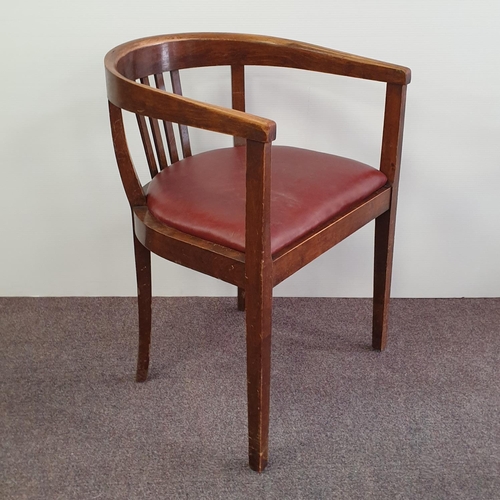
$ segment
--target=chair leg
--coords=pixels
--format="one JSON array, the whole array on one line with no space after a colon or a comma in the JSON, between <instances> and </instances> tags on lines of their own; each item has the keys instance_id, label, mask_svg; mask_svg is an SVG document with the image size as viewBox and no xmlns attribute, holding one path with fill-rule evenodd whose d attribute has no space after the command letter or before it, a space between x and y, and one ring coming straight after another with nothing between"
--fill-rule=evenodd
<instances>
[{"instance_id":1,"label":"chair leg","mask_svg":"<svg viewBox=\"0 0 500 500\"><path fill-rule=\"evenodd\" d=\"M138 300L139 330L139 342L137 363L136 382L142 382L146 381L148 375L150 343L151 339L151 313L152 297L151 274L151 255L149 250L140 243L134 234L134 245L136 269Z\"/></svg>"},{"instance_id":2,"label":"chair leg","mask_svg":"<svg viewBox=\"0 0 500 500\"><path fill-rule=\"evenodd\" d=\"M239 311L245 311L245 289L243 288L238 287L237 306Z\"/></svg>"},{"instance_id":3,"label":"chair leg","mask_svg":"<svg viewBox=\"0 0 500 500\"><path fill-rule=\"evenodd\" d=\"M270 391L271 326L272 306L272 287L270 282L258 290L248 289L246 297L247 382L248 400L249 459L250 468L261 473L267 465L268 457L269 415Z\"/></svg>"},{"instance_id":4,"label":"chair leg","mask_svg":"<svg viewBox=\"0 0 500 500\"><path fill-rule=\"evenodd\" d=\"M391 209L377 218L375 224L375 247L374 272L373 324L372 339L373 348L379 350L384 350L387 342L388 318L392 268L395 222L395 214Z\"/></svg>"}]
</instances>

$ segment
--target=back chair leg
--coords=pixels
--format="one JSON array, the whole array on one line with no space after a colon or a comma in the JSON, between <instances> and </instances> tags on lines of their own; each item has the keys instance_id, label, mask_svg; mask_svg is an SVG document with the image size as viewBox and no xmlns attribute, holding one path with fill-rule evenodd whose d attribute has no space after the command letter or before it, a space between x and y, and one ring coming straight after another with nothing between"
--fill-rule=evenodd
<instances>
[{"instance_id":1,"label":"back chair leg","mask_svg":"<svg viewBox=\"0 0 500 500\"><path fill-rule=\"evenodd\" d=\"M136 377L136 382L142 382L146 381L148 375L149 361L149 355L151 336L152 293L151 278L151 256L150 251L139 242L134 234L134 245L136 268L138 302L139 324L139 342Z\"/></svg>"},{"instance_id":2,"label":"back chair leg","mask_svg":"<svg viewBox=\"0 0 500 500\"><path fill-rule=\"evenodd\" d=\"M239 311L245 311L245 289L243 288L238 287L237 306Z\"/></svg>"},{"instance_id":3,"label":"back chair leg","mask_svg":"<svg viewBox=\"0 0 500 500\"><path fill-rule=\"evenodd\" d=\"M373 324L372 341L373 348L379 350L384 350L387 342L388 319L392 269L393 253L395 220L395 214L393 210L389 210L377 218L375 224L375 247L374 270Z\"/></svg>"},{"instance_id":4,"label":"back chair leg","mask_svg":"<svg viewBox=\"0 0 500 500\"><path fill-rule=\"evenodd\" d=\"M249 455L249 465L254 471L262 472L267 465L268 457L269 414L270 394L270 368L271 344L272 287L270 281L267 286L263 286L259 291L247 290L246 303L247 377L248 405Z\"/></svg>"}]
</instances>

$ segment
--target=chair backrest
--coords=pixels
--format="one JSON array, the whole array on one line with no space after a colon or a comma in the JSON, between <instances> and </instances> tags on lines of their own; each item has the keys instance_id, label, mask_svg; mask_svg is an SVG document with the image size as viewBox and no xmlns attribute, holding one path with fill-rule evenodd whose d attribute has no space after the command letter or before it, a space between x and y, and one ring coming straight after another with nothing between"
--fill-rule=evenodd
<instances>
[{"instance_id":1,"label":"chair backrest","mask_svg":"<svg viewBox=\"0 0 500 500\"><path fill-rule=\"evenodd\" d=\"M175 163L182 157L186 158L191 155L191 149L188 130L186 126L178 123L181 149L177 147L176 139L172 122L164 120L159 120L149 117L149 131L145 115L136 113L138 124L142 139L151 176L154 177L158 172L158 166L161 171L168 166L169 162L167 159L165 144L167 144L170 163ZM171 83L173 92L177 95L182 95L182 91L179 70L171 70L170 75ZM156 88L166 92L163 72L151 75ZM151 86L150 76L144 76L138 79L142 85ZM165 136L165 141L162 136L159 122L161 122ZM151 135L156 153L156 159L153 150Z\"/></svg>"},{"instance_id":2,"label":"chair backrest","mask_svg":"<svg viewBox=\"0 0 500 500\"><path fill-rule=\"evenodd\" d=\"M121 112L122 108L136 114L151 177L170 164L191 155L188 125L233 135L235 145L244 145L247 139L262 142L271 142L276 136L276 125L270 120L246 114L244 121L241 116L245 109L245 88L244 65L287 67L381 81L400 87L409 82L410 74L406 68L298 42L265 36L218 33L193 33L150 37L122 44L109 52L105 59L106 75L112 132L119 168L127 195L132 206L145 204L145 195L139 182L128 151ZM182 97L179 69L222 65L231 66L232 102L233 111ZM169 73L172 92L166 90L165 73ZM173 123L178 124L180 144L176 142Z\"/></svg>"}]
</instances>

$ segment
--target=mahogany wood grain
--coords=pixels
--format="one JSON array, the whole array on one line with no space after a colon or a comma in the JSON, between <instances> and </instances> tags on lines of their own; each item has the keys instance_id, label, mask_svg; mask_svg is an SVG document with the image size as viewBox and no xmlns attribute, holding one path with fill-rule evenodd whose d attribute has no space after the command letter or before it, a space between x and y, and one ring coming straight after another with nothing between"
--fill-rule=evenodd
<instances>
[{"instance_id":1,"label":"mahogany wood grain","mask_svg":"<svg viewBox=\"0 0 500 500\"><path fill-rule=\"evenodd\" d=\"M137 174L131 158L127 143L122 114L122 110L109 102L109 107L110 123L115 154L119 170L120 175L129 203L132 207L142 205L146 206L146 196Z\"/></svg>"},{"instance_id":2,"label":"mahogany wood grain","mask_svg":"<svg viewBox=\"0 0 500 500\"><path fill-rule=\"evenodd\" d=\"M163 121L166 139L171 163L179 162L179 156L173 127L172 123L167 121ZM158 73L154 75L156 87L162 91L166 91L164 80L163 73Z\"/></svg>"},{"instance_id":3,"label":"mahogany wood grain","mask_svg":"<svg viewBox=\"0 0 500 500\"><path fill-rule=\"evenodd\" d=\"M133 211L134 215L135 230L138 240L152 252L168 260L219 279L239 287L245 287L245 255L235 250L187 234L163 224L151 215L146 207L134 207Z\"/></svg>"},{"instance_id":4,"label":"mahogany wood grain","mask_svg":"<svg viewBox=\"0 0 500 500\"><path fill-rule=\"evenodd\" d=\"M232 108L241 111L245 112L245 71L243 65L231 65L231 78L232 100ZM245 290L241 288L238 288L237 297L237 304L238 310L243 311L245 310ZM246 140L241 137L234 137L233 140L234 146L242 146L246 145Z\"/></svg>"},{"instance_id":5,"label":"mahogany wood grain","mask_svg":"<svg viewBox=\"0 0 500 500\"><path fill-rule=\"evenodd\" d=\"M306 236L273 256L273 287L296 272L316 258L381 214L387 211L390 204L391 188L385 187L378 191L369 198L345 214L316 229L313 233Z\"/></svg>"},{"instance_id":6,"label":"mahogany wood grain","mask_svg":"<svg viewBox=\"0 0 500 500\"><path fill-rule=\"evenodd\" d=\"M159 125L158 120L150 117L149 120L151 132L152 135L157 157L159 164L160 170L162 170L168 166L167 160ZM143 85L150 86L149 77L142 77L140 80Z\"/></svg>"},{"instance_id":7,"label":"mahogany wood grain","mask_svg":"<svg viewBox=\"0 0 500 500\"><path fill-rule=\"evenodd\" d=\"M247 170L246 233L245 272L246 276L245 297L246 317L248 414L249 424L249 462L252 469L260 472L266 467L268 458L269 409L270 391L271 320L272 312L272 266L270 232L271 152L271 144L247 140Z\"/></svg>"},{"instance_id":8,"label":"mahogany wood grain","mask_svg":"<svg viewBox=\"0 0 500 500\"><path fill-rule=\"evenodd\" d=\"M387 341L388 317L393 255L397 202L403 134L406 96L406 85L400 85L388 84L387 87L380 170L386 175L392 187L390 209L376 218L375 227L374 282L372 347L384 351Z\"/></svg>"},{"instance_id":9,"label":"mahogany wood grain","mask_svg":"<svg viewBox=\"0 0 500 500\"><path fill-rule=\"evenodd\" d=\"M134 233L134 246L136 265L136 271L138 302L139 324L139 343L137 363L136 378L137 383L146 381L149 367L149 356L151 337L151 320L152 294L151 271L151 260L150 251L140 243Z\"/></svg>"},{"instance_id":10,"label":"mahogany wood grain","mask_svg":"<svg viewBox=\"0 0 500 500\"><path fill-rule=\"evenodd\" d=\"M179 123L179 130L182 148L184 158L191 156L191 149L188 129L186 125ZM170 71L173 92L178 95L182 97L182 91L180 77L178 69Z\"/></svg>"},{"instance_id":11,"label":"mahogany wood grain","mask_svg":"<svg viewBox=\"0 0 500 500\"><path fill-rule=\"evenodd\" d=\"M276 135L276 124L271 120L235 110L201 102L178 95L168 93L152 87L145 90L142 85L133 81L117 78L108 70L108 78L109 100L116 106L136 114L143 114L160 120L178 123L183 121L185 125L233 136L237 136L260 141L274 140Z\"/></svg>"},{"instance_id":12,"label":"mahogany wood grain","mask_svg":"<svg viewBox=\"0 0 500 500\"><path fill-rule=\"evenodd\" d=\"M238 286L238 308L246 313L249 464L251 468L260 472L265 468L268 458L271 344L272 288L279 283L370 221L375 219L375 247L372 345L376 349L384 349L387 339L387 325L406 90L411 74L407 68L290 40L255 35L192 33L145 38L124 44L107 53L105 60L110 119L115 154L124 188L133 214L134 239L139 311L139 352L136 379L141 382L147 378L151 329L151 275L150 252L187 267ZM276 138L276 125L274 121L247 113L245 107L245 65L280 66L387 82L380 169L388 179L387 184L341 215L337 215L275 254L271 256L270 214L272 141ZM159 169L169 168L158 120L163 121L170 162L177 163L182 148L183 157L192 155L187 126L232 135L235 146L246 146L245 252L240 252L177 230L158 221L149 211L147 205L147 186L141 186L128 149L121 109L136 113L151 176L155 176ZM232 109L201 102L182 96L179 72L182 68L224 65L231 67ZM165 90L163 72L170 72L173 92ZM173 124L180 125L181 148L176 146ZM148 83L154 77L156 88Z\"/></svg>"},{"instance_id":13,"label":"mahogany wood grain","mask_svg":"<svg viewBox=\"0 0 500 500\"><path fill-rule=\"evenodd\" d=\"M237 290L237 304L238 310L243 311L245 311L245 298L246 294L244 288L238 287Z\"/></svg>"},{"instance_id":14,"label":"mahogany wood grain","mask_svg":"<svg viewBox=\"0 0 500 500\"><path fill-rule=\"evenodd\" d=\"M243 65L231 65L231 77L232 99L232 108L241 111L245 112L245 74ZM241 146L246 144L245 139L241 137L234 137L234 146Z\"/></svg>"},{"instance_id":15,"label":"mahogany wood grain","mask_svg":"<svg viewBox=\"0 0 500 500\"><path fill-rule=\"evenodd\" d=\"M144 147L146 159L151 177L152 179L158 172L158 168L152 145L146 120L144 116L137 114L136 116L140 133L141 139Z\"/></svg>"},{"instance_id":16,"label":"mahogany wood grain","mask_svg":"<svg viewBox=\"0 0 500 500\"><path fill-rule=\"evenodd\" d=\"M127 78L133 80L145 75L186 68L225 65L251 65L287 67L347 76L403 85L410 83L411 71L405 67L338 51L311 44L269 36L228 33L186 33L173 35L163 35L139 39L120 45L108 53L109 57L119 61L118 70Z\"/></svg>"}]
</instances>

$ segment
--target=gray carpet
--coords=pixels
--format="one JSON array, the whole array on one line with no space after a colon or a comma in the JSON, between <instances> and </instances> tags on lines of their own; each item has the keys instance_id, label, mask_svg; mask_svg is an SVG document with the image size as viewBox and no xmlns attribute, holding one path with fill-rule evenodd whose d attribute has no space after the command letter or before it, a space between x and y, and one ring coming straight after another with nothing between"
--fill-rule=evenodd
<instances>
[{"instance_id":1,"label":"gray carpet","mask_svg":"<svg viewBox=\"0 0 500 500\"><path fill-rule=\"evenodd\" d=\"M392 302L389 346L383 354L370 349L370 300L360 299L275 299L273 340L270 463L264 475L255 474L247 466L244 330L244 315L236 310L235 298L156 298L154 304L154 334L150 381L135 385L136 323L135 300L128 298L4 298L0 299L1 357L1 445L0 498L5 499L395 499L500 499L500 299L396 300Z\"/></svg>"}]
</instances>

